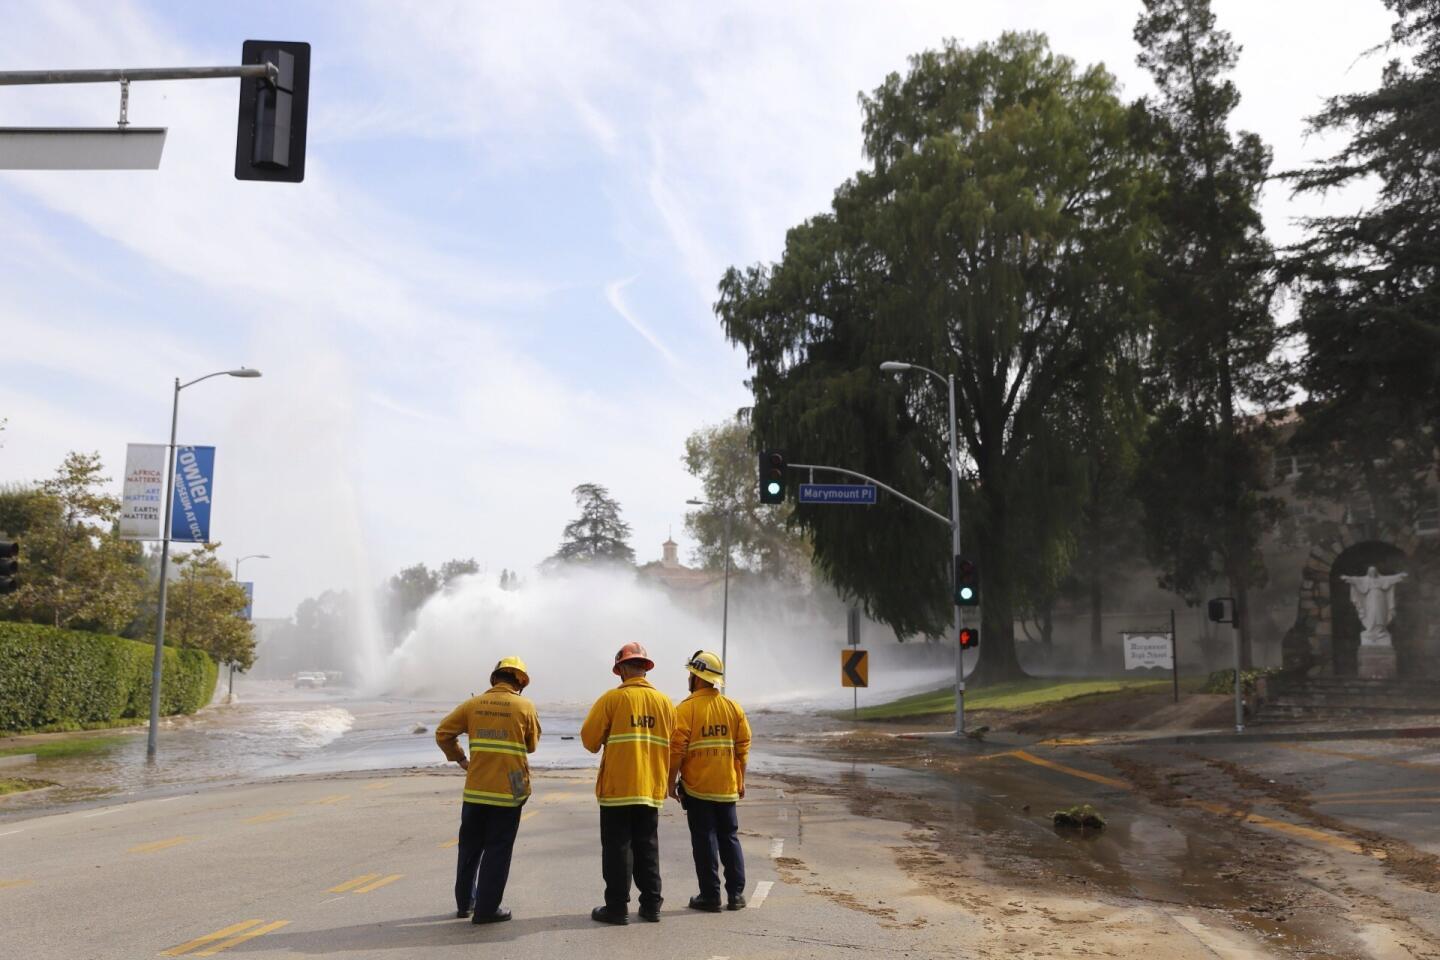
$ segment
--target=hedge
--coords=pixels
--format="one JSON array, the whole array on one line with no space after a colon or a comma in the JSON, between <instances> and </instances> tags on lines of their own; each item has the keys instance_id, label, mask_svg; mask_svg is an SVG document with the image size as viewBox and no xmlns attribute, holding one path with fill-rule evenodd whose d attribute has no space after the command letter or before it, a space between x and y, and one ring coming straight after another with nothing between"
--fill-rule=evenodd
<instances>
[{"instance_id":1,"label":"hedge","mask_svg":"<svg viewBox=\"0 0 1440 960\"><path fill-rule=\"evenodd\" d=\"M10 731L40 728L113 723L124 719L148 717L153 655L153 645L107 635L61 629L36 624L0 622L0 730ZM218 678L218 667L203 650L165 648L160 710L163 715L192 714L211 701Z\"/></svg>"}]
</instances>

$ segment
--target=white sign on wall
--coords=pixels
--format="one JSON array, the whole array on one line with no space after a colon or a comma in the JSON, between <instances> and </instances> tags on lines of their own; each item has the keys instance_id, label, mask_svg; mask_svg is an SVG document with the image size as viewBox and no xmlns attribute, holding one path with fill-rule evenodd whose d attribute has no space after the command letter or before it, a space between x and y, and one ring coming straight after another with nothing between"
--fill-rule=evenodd
<instances>
[{"instance_id":1,"label":"white sign on wall","mask_svg":"<svg viewBox=\"0 0 1440 960\"><path fill-rule=\"evenodd\" d=\"M127 451L120 520L120 538L128 540L159 540L161 536L167 446L163 444L128 444Z\"/></svg>"},{"instance_id":2,"label":"white sign on wall","mask_svg":"<svg viewBox=\"0 0 1440 960\"><path fill-rule=\"evenodd\" d=\"M1173 643L1171 635L1167 633L1122 633L1124 647L1124 665L1126 670L1148 668L1158 668L1173 669Z\"/></svg>"}]
</instances>

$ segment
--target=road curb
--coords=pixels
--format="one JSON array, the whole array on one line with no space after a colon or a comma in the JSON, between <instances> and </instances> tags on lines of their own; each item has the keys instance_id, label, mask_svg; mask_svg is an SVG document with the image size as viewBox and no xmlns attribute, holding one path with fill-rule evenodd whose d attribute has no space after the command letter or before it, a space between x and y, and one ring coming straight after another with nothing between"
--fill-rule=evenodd
<instances>
[{"instance_id":1,"label":"road curb","mask_svg":"<svg viewBox=\"0 0 1440 960\"><path fill-rule=\"evenodd\" d=\"M1339 730L1239 733L1205 733L1173 736L1143 737L1120 740L1106 740L1102 745L1136 746L1157 744L1164 745L1277 742L1298 742L1440 738L1440 726L1358 730Z\"/></svg>"}]
</instances>

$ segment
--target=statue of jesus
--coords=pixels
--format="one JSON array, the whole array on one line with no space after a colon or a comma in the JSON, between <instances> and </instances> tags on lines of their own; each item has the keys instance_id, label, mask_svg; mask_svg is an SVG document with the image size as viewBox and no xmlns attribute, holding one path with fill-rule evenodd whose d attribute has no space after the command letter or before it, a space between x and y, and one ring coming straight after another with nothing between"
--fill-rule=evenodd
<instances>
[{"instance_id":1,"label":"statue of jesus","mask_svg":"<svg viewBox=\"0 0 1440 960\"><path fill-rule=\"evenodd\" d=\"M1340 576L1350 585L1351 599L1364 628L1361 635L1361 646L1392 646L1392 639L1387 627L1393 619L1395 611L1394 590L1396 584L1407 577L1406 573L1385 576L1379 575L1376 567L1371 565L1365 576Z\"/></svg>"}]
</instances>

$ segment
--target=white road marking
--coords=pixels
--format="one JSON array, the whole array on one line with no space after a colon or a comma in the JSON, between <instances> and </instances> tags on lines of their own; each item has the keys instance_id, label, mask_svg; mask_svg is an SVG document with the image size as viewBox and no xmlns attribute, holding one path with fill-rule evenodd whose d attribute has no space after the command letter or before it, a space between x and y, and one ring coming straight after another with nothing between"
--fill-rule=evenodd
<instances>
[{"instance_id":1,"label":"white road marking","mask_svg":"<svg viewBox=\"0 0 1440 960\"><path fill-rule=\"evenodd\" d=\"M82 815L82 818L94 818L110 814L116 812L122 808L117 806L99 811Z\"/></svg>"},{"instance_id":2,"label":"white road marking","mask_svg":"<svg viewBox=\"0 0 1440 960\"><path fill-rule=\"evenodd\" d=\"M783 855L784 845L784 840L780 838L772 838L770 848L770 855L771 859L777 859Z\"/></svg>"},{"instance_id":3,"label":"white road marking","mask_svg":"<svg viewBox=\"0 0 1440 960\"><path fill-rule=\"evenodd\" d=\"M343 896L338 896L322 901L322 905L331 903L347 899Z\"/></svg>"},{"instance_id":4,"label":"white road marking","mask_svg":"<svg viewBox=\"0 0 1440 960\"><path fill-rule=\"evenodd\" d=\"M774 881L766 881L757 883L754 895L749 902L749 907L753 909L757 909L762 906L770 891L774 884Z\"/></svg>"},{"instance_id":5,"label":"white road marking","mask_svg":"<svg viewBox=\"0 0 1440 960\"><path fill-rule=\"evenodd\" d=\"M0 832L0 836L6 836L23 832L23 828L12 830Z\"/></svg>"}]
</instances>

